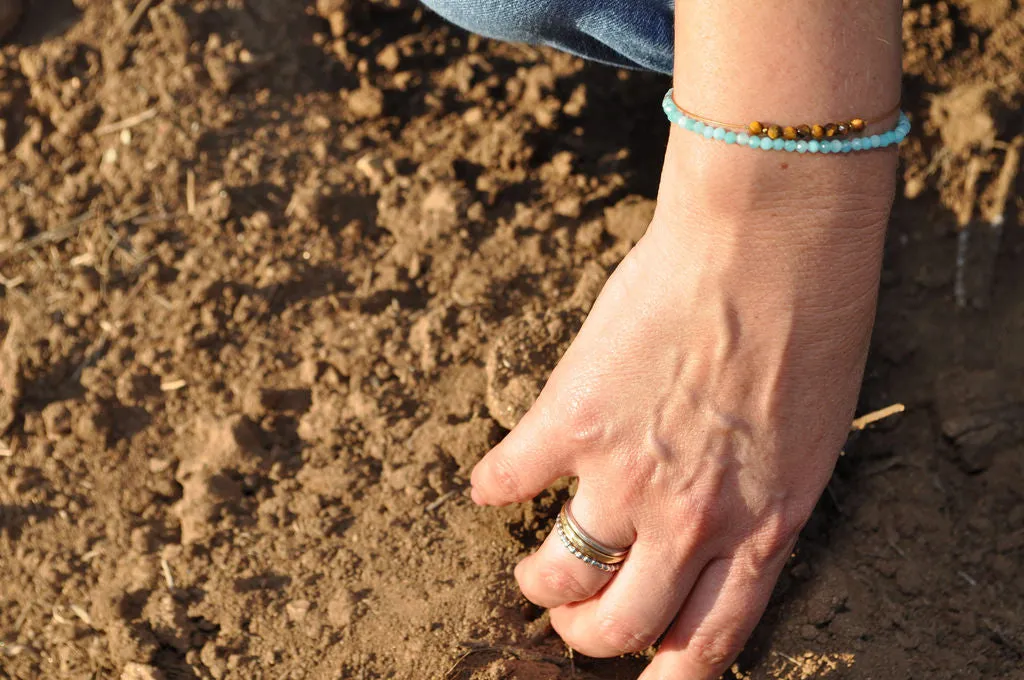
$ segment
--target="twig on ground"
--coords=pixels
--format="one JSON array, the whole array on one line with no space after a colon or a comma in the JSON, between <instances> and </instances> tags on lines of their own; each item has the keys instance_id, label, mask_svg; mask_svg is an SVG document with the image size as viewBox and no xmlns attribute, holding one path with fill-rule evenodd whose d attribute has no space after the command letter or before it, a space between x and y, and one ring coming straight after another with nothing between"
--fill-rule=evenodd
<instances>
[{"instance_id":1,"label":"twig on ground","mask_svg":"<svg viewBox=\"0 0 1024 680\"><path fill-rule=\"evenodd\" d=\"M75 235L81 227L92 215L91 210L78 216L61 226L48 230L19 243L0 253L0 264L4 264L12 258L23 253L31 251L44 245L61 242Z\"/></svg>"},{"instance_id":2,"label":"twig on ground","mask_svg":"<svg viewBox=\"0 0 1024 680\"><path fill-rule=\"evenodd\" d=\"M174 579L169 564L165 558L161 556L160 562L161 568L169 590L173 592L176 588Z\"/></svg>"},{"instance_id":3,"label":"twig on ground","mask_svg":"<svg viewBox=\"0 0 1024 680\"><path fill-rule=\"evenodd\" d=\"M851 426L851 430L858 431L863 430L869 425L891 416L905 411L905 405L897 403L890 406L864 415L854 420Z\"/></svg>"},{"instance_id":4,"label":"twig on ground","mask_svg":"<svg viewBox=\"0 0 1024 680\"><path fill-rule=\"evenodd\" d=\"M431 512L437 509L452 497L456 495L456 491L448 491L430 503L426 507L426 511Z\"/></svg>"},{"instance_id":5,"label":"twig on ground","mask_svg":"<svg viewBox=\"0 0 1024 680\"><path fill-rule=\"evenodd\" d=\"M141 0L132 13L126 21L124 27L124 31L125 35L129 35L135 30L145 14L153 4L154 0Z\"/></svg>"},{"instance_id":6,"label":"twig on ground","mask_svg":"<svg viewBox=\"0 0 1024 680\"><path fill-rule=\"evenodd\" d=\"M179 390L187 386L187 381L183 379L174 379L161 382L160 387L161 391L166 392L171 392Z\"/></svg>"},{"instance_id":7,"label":"twig on ground","mask_svg":"<svg viewBox=\"0 0 1024 680\"><path fill-rule=\"evenodd\" d=\"M154 118L158 115L158 109L154 106L139 113L120 120L115 122L99 126L95 130L95 134L101 136L122 131L148 121Z\"/></svg>"}]
</instances>

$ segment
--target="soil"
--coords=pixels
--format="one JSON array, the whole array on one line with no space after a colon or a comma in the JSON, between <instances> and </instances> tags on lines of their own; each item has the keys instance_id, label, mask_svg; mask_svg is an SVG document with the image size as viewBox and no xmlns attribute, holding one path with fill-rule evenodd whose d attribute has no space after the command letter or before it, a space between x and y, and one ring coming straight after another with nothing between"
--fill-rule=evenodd
<instances>
[{"instance_id":1,"label":"soil","mask_svg":"<svg viewBox=\"0 0 1024 680\"><path fill-rule=\"evenodd\" d=\"M470 467L521 415L581 322L606 276L644 230L652 210L666 128L658 107L667 79L595 66L553 51L476 39L406 0L56 0L30 3L0 60L0 678L199 678L635 678L647 655L603 661L572 656L515 587L510 567L541 541L568 490L566 483L519 507L476 509L465 494ZM1018 0L905 1L906 103L917 129L903 151L900 192L893 211L878 321L860 412L903 402L907 411L854 435L755 635L732 672L734 678L1024 678L1024 236L1018 167L1024 131L1024 8Z\"/></svg>"}]
</instances>

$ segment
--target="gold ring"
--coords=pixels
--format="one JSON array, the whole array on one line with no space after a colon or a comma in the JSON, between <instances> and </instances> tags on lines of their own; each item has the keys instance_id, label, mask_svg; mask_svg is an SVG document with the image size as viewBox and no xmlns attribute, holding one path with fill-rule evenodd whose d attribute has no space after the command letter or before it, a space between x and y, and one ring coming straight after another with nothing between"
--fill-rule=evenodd
<instances>
[{"instance_id":1,"label":"gold ring","mask_svg":"<svg viewBox=\"0 0 1024 680\"><path fill-rule=\"evenodd\" d=\"M571 554L587 564L603 571L612 572L619 570L630 549L618 549L607 546L590 536L579 524L571 512L571 500L563 506L556 523L556 531L562 543Z\"/></svg>"}]
</instances>

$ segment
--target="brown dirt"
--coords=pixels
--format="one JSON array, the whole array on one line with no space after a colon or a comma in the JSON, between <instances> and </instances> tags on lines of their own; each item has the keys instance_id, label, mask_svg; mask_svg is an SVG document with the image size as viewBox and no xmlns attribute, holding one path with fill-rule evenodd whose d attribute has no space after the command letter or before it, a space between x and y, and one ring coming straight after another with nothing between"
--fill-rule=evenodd
<instances>
[{"instance_id":1,"label":"brown dirt","mask_svg":"<svg viewBox=\"0 0 1024 680\"><path fill-rule=\"evenodd\" d=\"M600 661L569 656L539 611L518 597L510 566L541 540L567 490L564 485L519 508L477 509L464 494L470 466L517 420L584 316L607 273L642 232L650 215L666 128L657 107L667 79L591 66L551 51L479 41L405 1L157 0L141 13L135 0L35 2L0 58L0 678L633 678L644 657ZM892 218L878 325L860 410L904 402L908 411L855 436L735 674L743 678L1024 678L1024 234L1017 167L1024 126L1024 9L1017 0L905 1L907 101L918 131L904 151L903 189Z\"/></svg>"}]
</instances>

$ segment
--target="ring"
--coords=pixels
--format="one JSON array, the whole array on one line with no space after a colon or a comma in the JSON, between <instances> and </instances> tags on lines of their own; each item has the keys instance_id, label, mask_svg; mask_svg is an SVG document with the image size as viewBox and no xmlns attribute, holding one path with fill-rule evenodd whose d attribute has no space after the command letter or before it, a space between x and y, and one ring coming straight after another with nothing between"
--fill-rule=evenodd
<instances>
[{"instance_id":1,"label":"ring","mask_svg":"<svg viewBox=\"0 0 1024 680\"><path fill-rule=\"evenodd\" d=\"M607 572L614 572L620 569L629 552L629 548L623 549L615 549L601 543L588 534L578 523L572 513L570 506L571 499L562 508L556 523L556 529L558 536L562 543L571 554L588 565Z\"/></svg>"}]
</instances>

